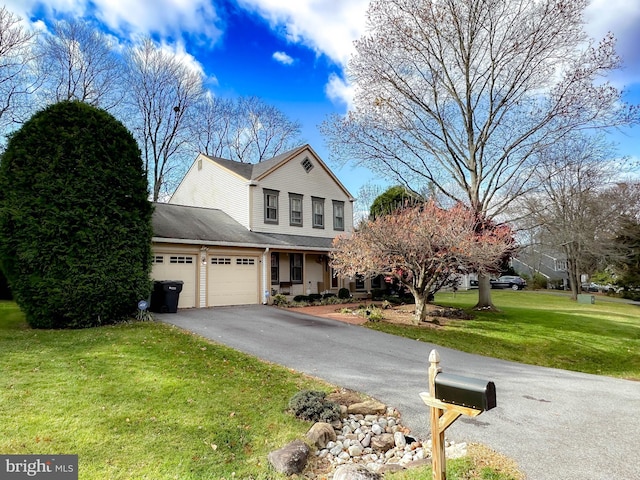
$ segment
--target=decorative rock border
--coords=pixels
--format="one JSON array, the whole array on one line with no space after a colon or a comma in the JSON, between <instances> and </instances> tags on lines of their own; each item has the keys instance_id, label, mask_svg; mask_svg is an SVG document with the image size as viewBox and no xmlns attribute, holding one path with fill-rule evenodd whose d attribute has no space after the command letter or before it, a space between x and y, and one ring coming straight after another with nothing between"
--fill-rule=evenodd
<instances>
[{"instance_id":1,"label":"decorative rock border","mask_svg":"<svg viewBox=\"0 0 640 480\"><path fill-rule=\"evenodd\" d=\"M373 400L348 405L341 404L341 419L330 424L321 422L314 424L306 434L305 440L315 448L314 456L330 464L335 471L327 477L336 480L344 478L359 479L378 479L384 473L431 464L431 441L423 442L409 435L410 430L401 424L400 414L396 409ZM300 461L300 439L287 446L269 454L269 460L276 470L289 475L302 472L308 460L305 455L304 466ZM466 443L446 442L446 454L448 458L457 458L467 455ZM287 451L294 451L289 463L283 458ZM295 463L295 468L287 467L291 463Z\"/></svg>"}]
</instances>

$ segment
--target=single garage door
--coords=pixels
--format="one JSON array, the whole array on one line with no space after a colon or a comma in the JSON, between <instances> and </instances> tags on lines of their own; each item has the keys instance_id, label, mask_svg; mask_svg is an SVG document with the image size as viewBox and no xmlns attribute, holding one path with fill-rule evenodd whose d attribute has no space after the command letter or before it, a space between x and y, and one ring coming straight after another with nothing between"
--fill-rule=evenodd
<instances>
[{"instance_id":1,"label":"single garage door","mask_svg":"<svg viewBox=\"0 0 640 480\"><path fill-rule=\"evenodd\" d=\"M259 286L259 279L258 270L259 264L258 257L242 256L210 256L208 264L208 306L242 305L247 304L255 304L259 302L258 292Z\"/></svg>"},{"instance_id":2,"label":"single garage door","mask_svg":"<svg viewBox=\"0 0 640 480\"><path fill-rule=\"evenodd\" d=\"M183 287L179 297L178 308L192 308L196 306L197 263L196 263L196 255L157 254L153 258L152 275L153 280L179 280L183 281Z\"/></svg>"}]
</instances>

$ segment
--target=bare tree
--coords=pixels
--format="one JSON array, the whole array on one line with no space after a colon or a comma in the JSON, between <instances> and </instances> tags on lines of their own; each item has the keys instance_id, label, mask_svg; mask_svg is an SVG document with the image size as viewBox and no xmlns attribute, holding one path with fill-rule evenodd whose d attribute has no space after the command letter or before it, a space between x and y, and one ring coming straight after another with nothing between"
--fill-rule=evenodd
<instances>
[{"instance_id":1,"label":"bare tree","mask_svg":"<svg viewBox=\"0 0 640 480\"><path fill-rule=\"evenodd\" d=\"M234 100L215 98L208 94L195 111L198 117L194 119L194 137L197 147L201 152L246 163L257 163L271 158L302 144L300 122L290 120L285 114L276 107L255 96L241 97Z\"/></svg>"},{"instance_id":2,"label":"bare tree","mask_svg":"<svg viewBox=\"0 0 640 480\"><path fill-rule=\"evenodd\" d=\"M210 92L202 96L201 100L191 112L191 117L192 139L195 151L201 153L215 157L226 158L230 157L229 144L234 117L234 101L230 99L225 99L214 97Z\"/></svg>"},{"instance_id":3,"label":"bare tree","mask_svg":"<svg viewBox=\"0 0 640 480\"><path fill-rule=\"evenodd\" d=\"M148 39L129 51L127 66L127 85L132 115L131 124L141 146L145 167L151 187L153 201L158 201L163 193L167 193L182 174L184 155L191 155L188 121L190 112L200 100L203 94L201 73L182 63L175 55L156 46L152 40Z\"/></svg>"},{"instance_id":4,"label":"bare tree","mask_svg":"<svg viewBox=\"0 0 640 480\"><path fill-rule=\"evenodd\" d=\"M236 106L237 134L232 145L236 160L243 162L260 162L298 146L301 142L300 136L301 126L299 122L289 120L284 113L272 105L268 104L258 97L252 96L250 97L241 97L238 101Z\"/></svg>"},{"instance_id":5,"label":"bare tree","mask_svg":"<svg viewBox=\"0 0 640 480\"><path fill-rule=\"evenodd\" d=\"M51 34L42 35L39 47L39 73L44 82L41 92L44 103L72 100L78 100L110 111L121 102L124 89L121 81L123 70L123 62L115 52L113 43L108 37L85 21L81 20L57 21L53 26Z\"/></svg>"},{"instance_id":6,"label":"bare tree","mask_svg":"<svg viewBox=\"0 0 640 480\"><path fill-rule=\"evenodd\" d=\"M606 265L613 257L612 241L616 232L622 204L620 197L615 198L611 191L613 175L619 172L611 158L612 147L599 138L573 135L545 151L534 174L540 185L536 191L522 197L519 210L526 215L529 222L540 228L539 240L544 248L564 252L567 262L567 268L572 295L575 301L580 290L581 274L588 274Z\"/></svg>"},{"instance_id":7,"label":"bare tree","mask_svg":"<svg viewBox=\"0 0 640 480\"><path fill-rule=\"evenodd\" d=\"M516 198L531 187L531 175L540 153L572 131L588 128L628 125L638 120L639 109L622 103L620 92L602 79L619 65L612 34L596 44L584 34L582 16L588 0L373 0L368 11L368 33L356 42L356 53L349 63L348 75L356 90L352 109L345 118L335 116L323 125L332 155L343 160L352 159L415 189L417 184L428 183L450 199L468 204L480 217L495 218ZM484 274L480 279L479 308L491 307L489 278Z\"/></svg>"},{"instance_id":8,"label":"bare tree","mask_svg":"<svg viewBox=\"0 0 640 480\"><path fill-rule=\"evenodd\" d=\"M0 130L4 133L14 125L21 122L29 113L29 97L38 86L38 79L30 74L31 66L35 57L34 46L36 34L28 31L20 24L20 18L2 6L0 12Z\"/></svg>"}]
</instances>

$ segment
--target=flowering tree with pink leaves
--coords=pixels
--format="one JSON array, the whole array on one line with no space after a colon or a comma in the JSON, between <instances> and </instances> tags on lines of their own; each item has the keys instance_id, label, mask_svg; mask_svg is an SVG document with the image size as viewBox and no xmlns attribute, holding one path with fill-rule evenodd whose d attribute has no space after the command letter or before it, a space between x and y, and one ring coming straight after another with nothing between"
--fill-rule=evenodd
<instances>
[{"instance_id":1,"label":"flowering tree with pink leaves","mask_svg":"<svg viewBox=\"0 0 640 480\"><path fill-rule=\"evenodd\" d=\"M460 204L448 209L439 208L432 200L415 207L402 209L391 214L379 217L362 225L361 229L351 235L338 237L334 241L334 251L331 256L331 264L337 275L353 277L358 274L373 275L381 274L396 279L412 293L415 299L415 324L426 320L426 307L428 295L436 292L458 275L466 272L488 273L496 270L505 256L513 250L513 231L507 226L493 226L487 229L486 222L479 221L474 211Z\"/></svg>"}]
</instances>

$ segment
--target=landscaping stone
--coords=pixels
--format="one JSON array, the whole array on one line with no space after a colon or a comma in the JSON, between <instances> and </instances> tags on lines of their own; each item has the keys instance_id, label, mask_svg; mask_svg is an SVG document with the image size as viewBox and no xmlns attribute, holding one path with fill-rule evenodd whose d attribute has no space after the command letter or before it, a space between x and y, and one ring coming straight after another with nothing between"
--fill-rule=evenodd
<instances>
[{"instance_id":1,"label":"landscaping stone","mask_svg":"<svg viewBox=\"0 0 640 480\"><path fill-rule=\"evenodd\" d=\"M379 451L386 452L393 448L395 445L394 435L387 433L383 433L375 436L371 438L371 444L372 448Z\"/></svg>"},{"instance_id":2,"label":"landscaping stone","mask_svg":"<svg viewBox=\"0 0 640 480\"><path fill-rule=\"evenodd\" d=\"M404 449L405 448L407 444L404 434L398 431L394 433L394 442L396 447L400 449Z\"/></svg>"},{"instance_id":3,"label":"landscaping stone","mask_svg":"<svg viewBox=\"0 0 640 480\"><path fill-rule=\"evenodd\" d=\"M301 440L297 439L278 450L272 452L268 454L268 460L277 472L287 475L300 474L306 466L309 453L309 446Z\"/></svg>"},{"instance_id":4,"label":"landscaping stone","mask_svg":"<svg viewBox=\"0 0 640 480\"><path fill-rule=\"evenodd\" d=\"M399 412L376 401L375 409L377 413L360 413L344 414L340 419L328 424L320 422L313 425L305 437L316 446L315 456L336 470L325 478L334 480L347 479L355 480L372 478L381 479L381 474L430 464L431 458L431 441L423 442L409 435L410 430L402 425ZM462 443L458 444L445 440L447 458L455 458L466 455L466 444ZM356 477L354 471L359 475L379 475ZM366 411L356 407L357 412ZM335 476L340 472L341 477Z\"/></svg>"},{"instance_id":5,"label":"landscaping stone","mask_svg":"<svg viewBox=\"0 0 640 480\"><path fill-rule=\"evenodd\" d=\"M328 443L336 440L336 433L333 426L330 424L322 422L316 422L307 433L306 436L310 443L316 446L321 449L325 448Z\"/></svg>"},{"instance_id":6,"label":"landscaping stone","mask_svg":"<svg viewBox=\"0 0 640 480\"><path fill-rule=\"evenodd\" d=\"M348 406L348 413L353 415L357 414L366 415L384 414L387 410L387 406L375 400L366 400L366 401L358 403L353 404Z\"/></svg>"},{"instance_id":7,"label":"landscaping stone","mask_svg":"<svg viewBox=\"0 0 640 480\"><path fill-rule=\"evenodd\" d=\"M333 480L382 480L383 477L380 474L376 473L361 465L353 464L346 464L337 468L333 476Z\"/></svg>"}]
</instances>

